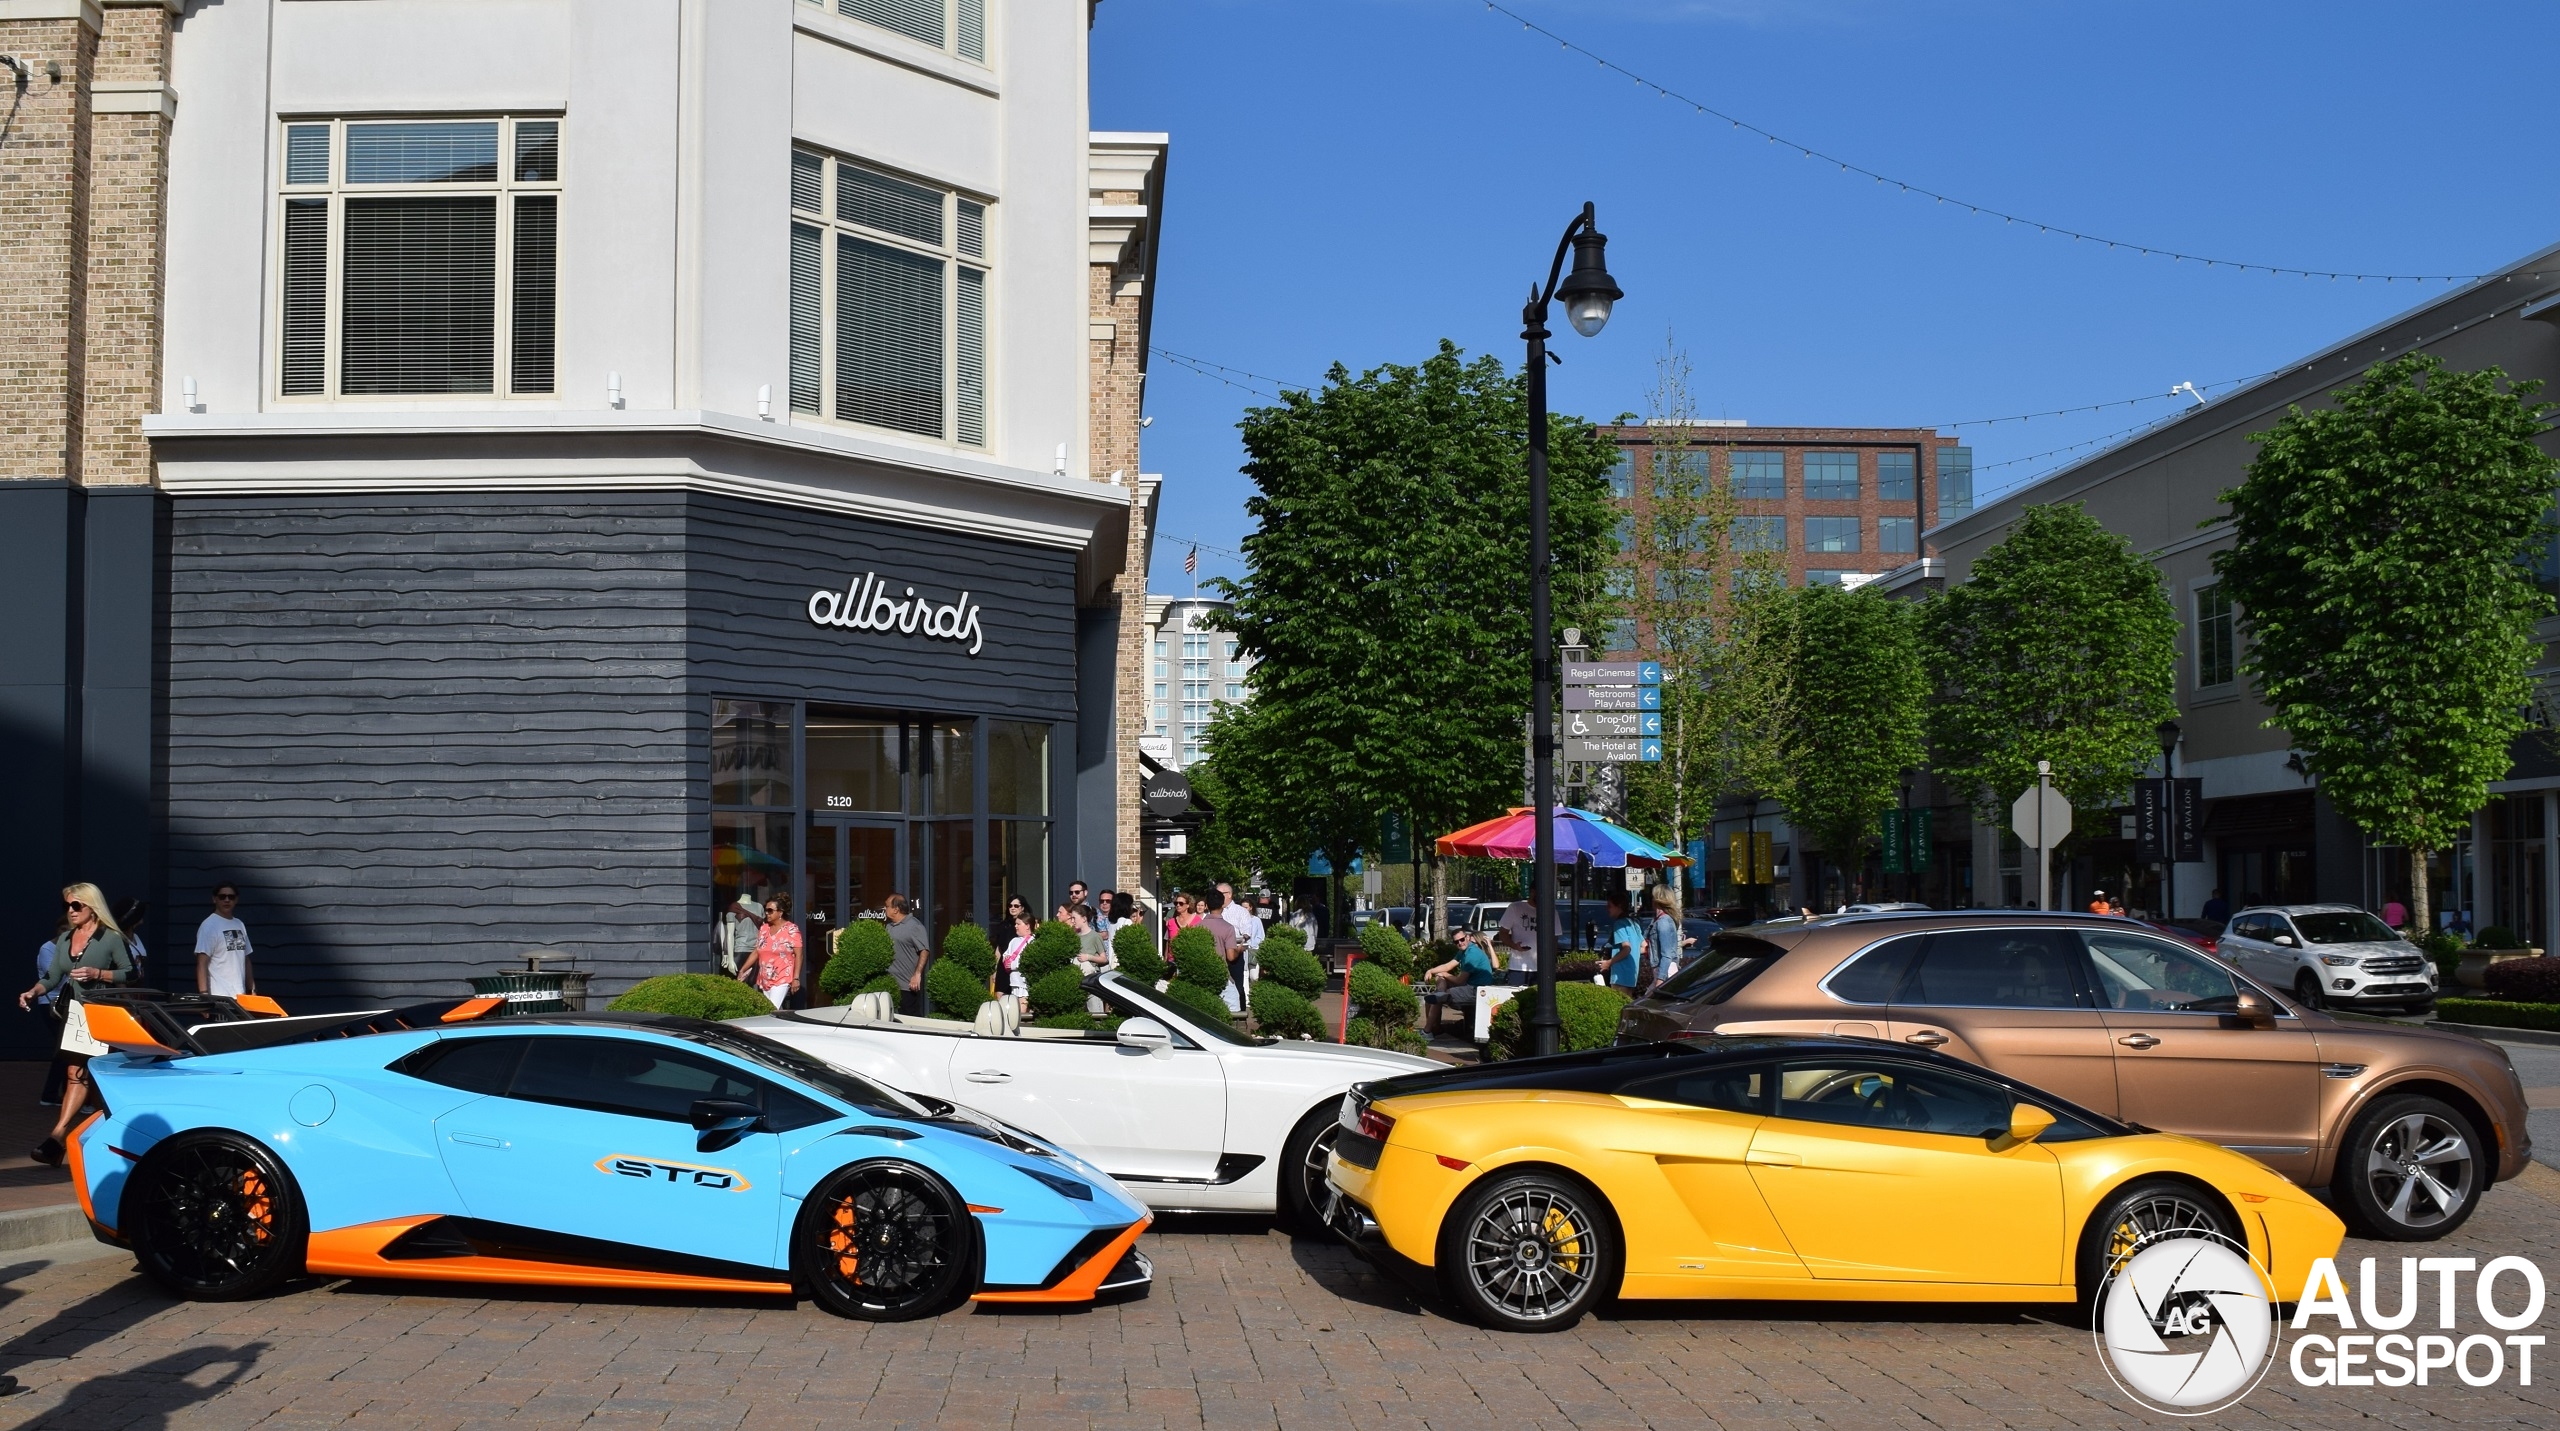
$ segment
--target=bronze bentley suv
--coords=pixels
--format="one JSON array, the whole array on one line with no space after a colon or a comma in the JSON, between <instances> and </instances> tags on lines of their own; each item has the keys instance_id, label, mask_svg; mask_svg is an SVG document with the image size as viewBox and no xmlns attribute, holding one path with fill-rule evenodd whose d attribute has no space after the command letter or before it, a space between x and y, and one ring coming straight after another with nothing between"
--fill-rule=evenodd
<instances>
[{"instance_id":1,"label":"bronze bentley suv","mask_svg":"<svg viewBox=\"0 0 2560 1431\"><path fill-rule=\"evenodd\" d=\"M2396 1240L2434 1240L2464 1223L2489 1183L2518 1176L2531 1154L2523 1085L2501 1049L2470 1037L2408 1026L2342 1021L2270 992L2202 949L2132 920L2085 915L1975 910L1848 915L1722 931L1689 965L1622 1012L1620 1042L1797 1031L1895 1041L1959 1056L2137 1125L2201 1138L2257 1158L2304 1187L2328 1187L2336 1209L2365 1235Z\"/></svg>"}]
</instances>

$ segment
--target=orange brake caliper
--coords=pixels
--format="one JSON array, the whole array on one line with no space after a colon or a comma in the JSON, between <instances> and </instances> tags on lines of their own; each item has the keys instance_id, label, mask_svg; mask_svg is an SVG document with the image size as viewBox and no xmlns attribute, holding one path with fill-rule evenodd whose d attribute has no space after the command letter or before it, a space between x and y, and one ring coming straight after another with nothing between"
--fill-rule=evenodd
<instances>
[{"instance_id":1,"label":"orange brake caliper","mask_svg":"<svg viewBox=\"0 0 2560 1431\"><path fill-rule=\"evenodd\" d=\"M262 1177L252 1169L241 1174L241 1190L246 1200L246 1214L253 1226L263 1233L272 1221L272 1206Z\"/></svg>"},{"instance_id":2,"label":"orange brake caliper","mask_svg":"<svg viewBox=\"0 0 2560 1431\"><path fill-rule=\"evenodd\" d=\"M829 1235L829 1247L838 1260L840 1274L848 1281L858 1283L858 1247L854 1236L855 1212L853 1200L849 1198L840 1201L835 1210Z\"/></svg>"}]
</instances>

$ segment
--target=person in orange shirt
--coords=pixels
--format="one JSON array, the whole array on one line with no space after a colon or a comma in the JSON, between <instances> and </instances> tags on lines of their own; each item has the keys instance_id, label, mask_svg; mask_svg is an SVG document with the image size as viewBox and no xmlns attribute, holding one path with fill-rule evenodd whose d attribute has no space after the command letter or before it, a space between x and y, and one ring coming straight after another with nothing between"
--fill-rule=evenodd
<instances>
[{"instance_id":1,"label":"person in orange shirt","mask_svg":"<svg viewBox=\"0 0 2560 1431\"><path fill-rule=\"evenodd\" d=\"M2092 914L2107 915L2114 914L2119 912L2109 901L2104 890L2093 890L2091 900L2087 908Z\"/></svg>"}]
</instances>

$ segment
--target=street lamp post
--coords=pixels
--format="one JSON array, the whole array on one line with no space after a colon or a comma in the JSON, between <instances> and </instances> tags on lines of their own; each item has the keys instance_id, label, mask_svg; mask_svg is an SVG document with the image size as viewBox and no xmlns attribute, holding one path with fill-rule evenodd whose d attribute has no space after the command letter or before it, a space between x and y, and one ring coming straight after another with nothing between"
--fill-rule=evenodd
<instances>
[{"instance_id":1,"label":"street lamp post","mask_svg":"<svg viewBox=\"0 0 2560 1431\"><path fill-rule=\"evenodd\" d=\"M1587 202L1560 239L1543 289L1534 287L1523 312L1526 353L1526 396L1529 409L1528 470L1530 516L1532 716L1534 839L1535 941L1538 951L1536 992L1526 1027L1532 1052L1542 1056L1560 1051L1560 1025L1555 1000L1557 949L1554 934L1556 910L1553 703L1555 680L1551 634L1551 564L1549 534L1547 362L1547 318L1550 301L1562 297L1572 329L1584 337L1595 336L1608 322L1614 301L1624 295L1605 270L1605 237L1597 230L1594 206ZM1569 276L1562 269L1569 249L1575 262Z\"/></svg>"},{"instance_id":2,"label":"street lamp post","mask_svg":"<svg viewBox=\"0 0 2560 1431\"><path fill-rule=\"evenodd\" d=\"M2162 920L2169 923L2175 923L2174 870L2177 853L2176 839L2177 823L2174 777L2174 755L2182 730L2175 720L2164 720L2155 729L2163 761L2163 775L2160 790L2160 825L2162 852Z\"/></svg>"}]
</instances>

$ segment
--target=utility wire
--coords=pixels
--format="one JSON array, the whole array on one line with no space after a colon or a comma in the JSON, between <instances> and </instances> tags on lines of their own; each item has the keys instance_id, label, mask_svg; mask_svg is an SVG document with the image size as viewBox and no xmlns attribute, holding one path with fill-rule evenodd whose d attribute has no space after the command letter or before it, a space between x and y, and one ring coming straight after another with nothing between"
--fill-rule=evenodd
<instances>
[{"instance_id":1,"label":"utility wire","mask_svg":"<svg viewBox=\"0 0 2560 1431\"><path fill-rule=\"evenodd\" d=\"M2211 257L2123 239L2114 239L1968 201L1923 185L1895 178L1783 136L1651 80L1531 20L1495 0L1484 0L1486 10L1518 22L1525 30L1556 42L1563 50L1593 60L1599 67L1623 76L1662 97L1692 108L1696 113L1727 122L1731 128L1759 136L1771 144L1799 152L1805 158L1837 165L1842 172L1869 178L1878 184L1891 184L1903 192L1962 207L1971 214L2034 227L2038 233L2103 244L2110 250L2123 249L2147 257L2167 257L2176 262L2197 261L2207 268L2224 267L2279 276L2397 282L2462 282L2481 278L2479 274L2417 275L2320 270Z\"/></svg>"},{"instance_id":2,"label":"utility wire","mask_svg":"<svg viewBox=\"0 0 2560 1431\"><path fill-rule=\"evenodd\" d=\"M2181 396L2190 392L2200 400L2207 390L2251 383L2284 371L2279 369L2238 378L2195 384L2184 384L2165 392L2074 407L1989 418L1934 423L1928 425L1935 428L1958 428L1966 426L1987 425L2010 421L2027 421L2035 417L2051 417L2100 411L2119 406L2127 406Z\"/></svg>"}]
</instances>

